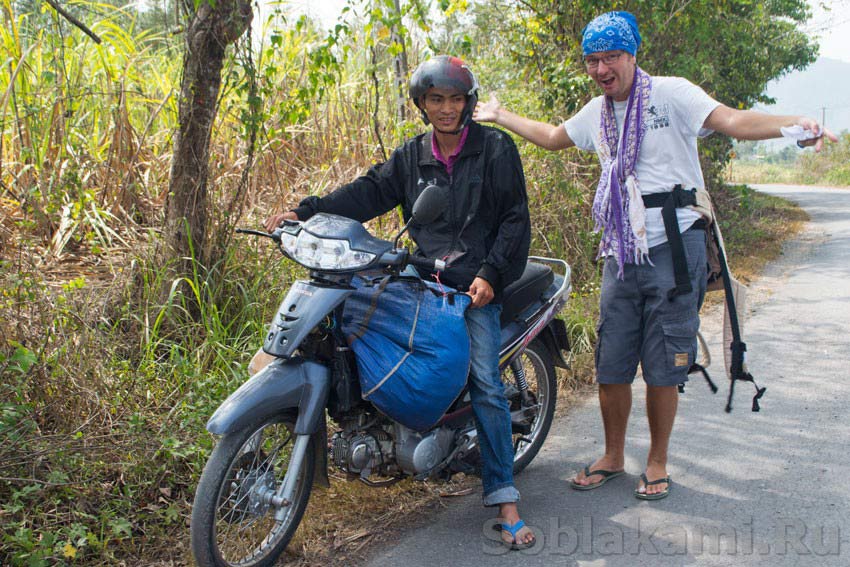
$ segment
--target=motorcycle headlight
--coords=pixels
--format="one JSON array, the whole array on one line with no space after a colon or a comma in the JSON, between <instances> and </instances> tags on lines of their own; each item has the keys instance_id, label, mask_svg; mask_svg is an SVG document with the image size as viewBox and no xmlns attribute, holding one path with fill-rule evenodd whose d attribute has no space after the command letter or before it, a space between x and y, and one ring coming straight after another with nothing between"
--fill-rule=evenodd
<instances>
[{"instance_id":1,"label":"motorcycle headlight","mask_svg":"<svg viewBox=\"0 0 850 567\"><path fill-rule=\"evenodd\" d=\"M296 236L285 232L281 234L281 245L287 254L298 263L311 269L326 270L350 270L364 268L371 264L376 258L375 254L351 249L348 240L319 238L304 230L300 230Z\"/></svg>"}]
</instances>

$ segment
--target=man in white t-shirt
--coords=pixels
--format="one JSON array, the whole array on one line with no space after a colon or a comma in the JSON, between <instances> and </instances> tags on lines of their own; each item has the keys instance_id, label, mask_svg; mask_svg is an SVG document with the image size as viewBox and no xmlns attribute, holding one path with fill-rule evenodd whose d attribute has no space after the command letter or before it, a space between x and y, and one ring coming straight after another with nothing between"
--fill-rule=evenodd
<instances>
[{"instance_id":1,"label":"man in white t-shirt","mask_svg":"<svg viewBox=\"0 0 850 567\"><path fill-rule=\"evenodd\" d=\"M809 117L779 116L733 109L721 104L686 79L675 77L651 77L638 67L635 56L641 41L635 16L626 12L608 12L592 20L581 34L586 70L603 92L559 127L521 117L501 107L496 99L478 105L473 119L497 124L546 149L557 150L573 147L596 151L603 169L593 204L593 216L602 235L599 254L604 260L596 360L596 370L606 447L605 454L579 472L570 483L575 490L591 490L624 473L625 434L632 401L631 386L640 362L647 388L646 401L651 440L645 469L634 495L639 499L658 500L670 493L671 481L667 471L667 452L678 403L677 385L686 381L688 368L695 362L698 314L706 288L705 230L699 213L678 200L665 228L661 206L670 196L693 195L685 189L705 187L697 149L697 139L716 131L744 141L781 137L781 128L794 127L803 134L797 145L821 149L824 136L835 142L837 138Z\"/></svg>"}]
</instances>

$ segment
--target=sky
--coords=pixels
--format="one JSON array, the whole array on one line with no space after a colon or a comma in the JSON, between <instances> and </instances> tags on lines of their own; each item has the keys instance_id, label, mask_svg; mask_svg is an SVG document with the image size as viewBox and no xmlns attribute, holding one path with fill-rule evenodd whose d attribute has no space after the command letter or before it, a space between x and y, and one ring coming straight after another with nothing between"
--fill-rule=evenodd
<instances>
[{"instance_id":1,"label":"sky","mask_svg":"<svg viewBox=\"0 0 850 567\"><path fill-rule=\"evenodd\" d=\"M818 38L821 46L820 56L844 61L850 63L850 0L808 0L813 9L813 17L805 30ZM341 10L346 4L346 0L284 0L284 4L291 6L296 13L305 13L322 21L329 26L334 25Z\"/></svg>"},{"instance_id":2,"label":"sky","mask_svg":"<svg viewBox=\"0 0 850 567\"><path fill-rule=\"evenodd\" d=\"M814 12L808 31L819 38L820 48L820 56L850 63L850 0L831 0L827 1L810 2ZM832 10L823 10L822 5L828 6Z\"/></svg>"}]
</instances>

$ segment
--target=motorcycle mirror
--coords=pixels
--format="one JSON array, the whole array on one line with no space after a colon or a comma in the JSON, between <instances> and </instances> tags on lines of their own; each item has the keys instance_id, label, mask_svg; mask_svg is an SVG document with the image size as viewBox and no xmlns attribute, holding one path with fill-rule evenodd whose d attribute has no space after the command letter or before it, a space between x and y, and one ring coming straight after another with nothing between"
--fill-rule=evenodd
<instances>
[{"instance_id":1,"label":"motorcycle mirror","mask_svg":"<svg viewBox=\"0 0 850 567\"><path fill-rule=\"evenodd\" d=\"M427 225L433 222L444 212L446 196L444 189L436 185L428 185L417 198L412 208L412 220L421 225Z\"/></svg>"}]
</instances>

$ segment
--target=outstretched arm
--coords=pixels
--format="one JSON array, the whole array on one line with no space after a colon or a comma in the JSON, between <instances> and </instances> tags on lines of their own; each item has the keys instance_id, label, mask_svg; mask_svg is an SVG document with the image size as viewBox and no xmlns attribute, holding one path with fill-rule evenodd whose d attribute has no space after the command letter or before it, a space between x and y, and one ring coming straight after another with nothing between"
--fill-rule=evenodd
<instances>
[{"instance_id":1,"label":"outstretched arm","mask_svg":"<svg viewBox=\"0 0 850 567\"><path fill-rule=\"evenodd\" d=\"M513 113L502 107L494 95L487 103L478 102L473 114L473 119L478 122L492 122L512 132L545 149L552 150L559 150L571 147L575 145L568 135L563 125L556 126L546 123L532 120Z\"/></svg>"},{"instance_id":2,"label":"outstretched arm","mask_svg":"<svg viewBox=\"0 0 850 567\"><path fill-rule=\"evenodd\" d=\"M814 119L803 116L781 116L768 114L750 110L737 110L721 104L705 120L704 127L720 132L740 140L762 140L783 137L780 128L798 125L811 132L818 137L800 142L804 146L814 146L816 151L820 151L823 145L824 136L833 142L837 142L838 138L830 131L822 126Z\"/></svg>"}]
</instances>

